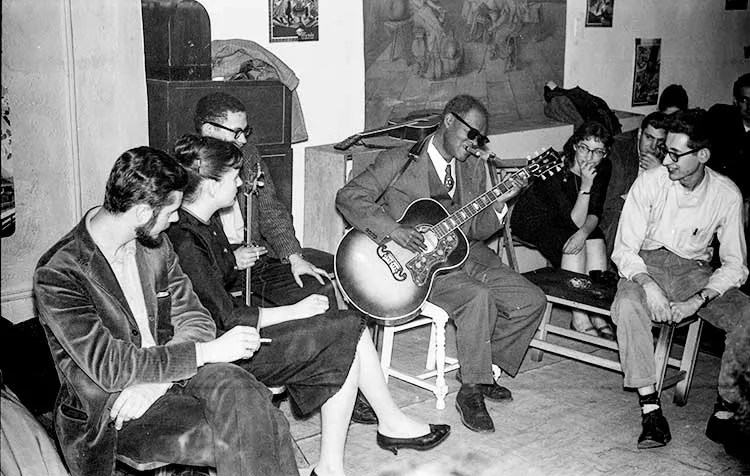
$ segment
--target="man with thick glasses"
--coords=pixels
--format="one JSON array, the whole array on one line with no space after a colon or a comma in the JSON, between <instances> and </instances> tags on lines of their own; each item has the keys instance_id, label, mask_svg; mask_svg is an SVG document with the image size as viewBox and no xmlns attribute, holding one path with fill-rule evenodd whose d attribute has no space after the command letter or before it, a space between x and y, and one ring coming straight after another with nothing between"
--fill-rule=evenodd
<instances>
[{"instance_id":1,"label":"man with thick glasses","mask_svg":"<svg viewBox=\"0 0 750 476\"><path fill-rule=\"evenodd\" d=\"M518 193L523 184L514 184L510 191L461 226L469 242L468 258L462 265L435 277L428 300L447 311L456 324L457 353L461 369L457 376L462 384L456 399L456 407L465 426L476 432L493 432L495 427L484 400L511 401L511 392L493 379L491 367L493 363L512 376L516 374L540 320L546 301L542 291L503 263L483 242L498 231L507 212L506 202ZM414 200L429 197L441 204L449 213L453 213L487 191L487 176L495 170L488 164L489 154L483 147L488 141L486 134L488 115L486 108L475 97L460 95L449 101L444 108L438 130L417 144L383 151L367 169L344 186L337 194L337 208L351 224L378 243L394 242L416 254L426 248L424 236L413 227L399 224L397 220Z\"/></svg>"},{"instance_id":2,"label":"man with thick glasses","mask_svg":"<svg viewBox=\"0 0 750 476\"><path fill-rule=\"evenodd\" d=\"M607 256L611 256L618 224L626 195L637 176L646 170L661 166L662 153L660 149L664 142L666 136L665 123L668 116L658 111L646 116L642 121L639 128L615 136L610 155L610 160L612 169L609 183L607 187L600 227L604 233L607 250Z\"/></svg>"},{"instance_id":3,"label":"man with thick glasses","mask_svg":"<svg viewBox=\"0 0 750 476\"><path fill-rule=\"evenodd\" d=\"M667 122L663 166L646 171L635 180L627 196L619 225L612 259L618 267L621 277L612 307L612 317L617 327L617 339L626 387L637 389L642 415L642 429L637 446L642 449L664 446L672 439L669 426L663 414L655 387L656 377L651 323L676 323L696 313L702 318L727 332L727 350L723 356L718 388L719 398L706 430L707 436L716 441L724 441L739 435L734 413L741 398L730 374L732 356L750 352L750 343L740 338L743 327L750 324L750 299L737 288L748 279L747 253L742 225L742 200L739 190L731 180L706 166L711 156L708 117L700 108L675 113ZM718 238L720 267L713 269L709 266L714 236Z\"/></svg>"},{"instance_id":4,"label":"man with thick glasses","mask_svg":"<svg viewBox=\"0 0 750 476\"><path fill-rule=\"evenodd\" d=\"M196 131L202 135L230 142L242 150L245 158L241 171L243 182L250 185L255 178L252 172L257 164L261 166L263 186L258 188L253 200L252 223L245 224L246 202L242 187L238 191L238 199L233 206L219 213L225 233L231 245L236 246L234 253L238 262L245 262L252 266L251 290L260 305L277 306L294 304L312 294L333 295L329 287L321 288L327 281L327 270L333 270L333 255L309 247L303 250L296 236L291 214L278 197L268 166L261 157L257 148L247 142L253 128L248 125L246 108L240 100L226 93L218 92L203 97L197 102L194 120ZM360 393L355 403L352 421L371 425L377 422L377 416ZM246 244L245 225L250 226L251 242Z\"/></svg>"}]
</instances>

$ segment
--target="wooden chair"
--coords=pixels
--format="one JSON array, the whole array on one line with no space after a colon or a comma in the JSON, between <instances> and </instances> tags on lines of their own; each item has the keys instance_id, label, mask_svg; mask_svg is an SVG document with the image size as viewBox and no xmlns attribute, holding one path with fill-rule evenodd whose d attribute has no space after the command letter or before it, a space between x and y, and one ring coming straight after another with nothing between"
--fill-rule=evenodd
<instances>
[{"instance_id":1,"label":"wooden chair","mask_svg":"<svg viewBox=\"0 0 750 476\"><path fill-rule=\"evenodd\" d=\"M530 280L542 288L547 298L546 308L535 337L530 344L530 357L537 362L542 360L544 351L612 370L622 372L622 368L619 359L609 359L578 350L564 345L549 342L547 338L550 334L612 350L618 351L618 343L551 324L550 319L553 306L558 305L604 316L610 316L610 309L615 290L591 282L587 276L569 271L546 268L523 274ZM655 361L657 373L657 391L660 395L665 388L675 386L674 403L680 406L686 404L698 353L703 321L696 315L675 324L658 324L658 335L655 347ZM671 347L675 330L688 325L688 333L682 354L679 359L670 357ZM668 366L677 367L677 372L667 378L667 370ZM581 287L571 286L570 283L580 283Z\"/></svg>"},{"instance_id":2,"label":"wooden chair","mask_svg":"<svg viewBox=\"0 0 750 476\"><path fill-rule=\"evenodd\" d=\"M445 381L445 373L459 368L458 360L445 356L445 327L449 318L448 314L441 308L429 302L425 302L418 317L406 323L393 326L382 326L383 340L381 348L381 366L386 382L391 376L432 392L436 395L436 409L445 409L445 397L449 389ZM427 372L415 375L396 369L392 366L392 355L395 336L398 332L426 325L431 325L431 335L427 351L426 366ZM434 377L435 381L431 382Z\"/></svg>"}]
</instances>

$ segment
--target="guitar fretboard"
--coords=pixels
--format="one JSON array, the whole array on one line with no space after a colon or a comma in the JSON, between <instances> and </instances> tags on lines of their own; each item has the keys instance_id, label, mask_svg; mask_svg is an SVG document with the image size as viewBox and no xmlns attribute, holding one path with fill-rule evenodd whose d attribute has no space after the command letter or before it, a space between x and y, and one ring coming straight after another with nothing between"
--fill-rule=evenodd
<instances>
[{"instance_id":1,"label":"guitar fretboard","mask_svg":"<svg viewBox=\"0 0 750 476\"><path fill-rule=\"evenodd\" d=\"M511 190L517 179L527 179L534 175L542 175L546 172L554 169L558 166L553 163L547 168L540 166L539 160L544 161L546 157L551 156L556 160L559 161L554 150L548 149L544 153L532 160L530 164L505 179L499 184L479 196L452 214L433 226L430 230L436 235L438 239L441 239L491 205L501 196Z\"/></svg>"}]
</instances>

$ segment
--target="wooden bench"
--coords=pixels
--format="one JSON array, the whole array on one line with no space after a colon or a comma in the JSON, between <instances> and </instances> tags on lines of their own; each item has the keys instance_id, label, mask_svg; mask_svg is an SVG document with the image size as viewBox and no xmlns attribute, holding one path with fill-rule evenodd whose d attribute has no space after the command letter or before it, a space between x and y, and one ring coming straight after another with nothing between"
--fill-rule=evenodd
<instances>
[{"instance_id":1,"label":"wooden bench","mask_svg":"<svg viewBox=\"0 0 750 476\"><path fill-rule=\"evenodd\" d=\"M549 342L547 338L550 334L608 349L618 351L618 343L551 324L550 319L553 306L557 305L599 315L610 316L610 308L616 290L614 286L609 287L593 282L588 276L563 270L545 268L525 273L524 276L541 288L546 293L547 303L543 317L536 334L530 345L530 357L537 362L542 360L544 351L612 370L622 372L622 368L619 361L598 356L563 345ZM696 315L675 324L654 324L658 329L655 350L655 359L657 375L656 387L659 394L666 388L675 386L674 403L680 406L686 404L696 361L703 321ZM670 355L675 329L688 325L688 332L682 355L678 360ZM667 370L670 365L678 370L667 378Z\"/></svg>"}]
</instances>

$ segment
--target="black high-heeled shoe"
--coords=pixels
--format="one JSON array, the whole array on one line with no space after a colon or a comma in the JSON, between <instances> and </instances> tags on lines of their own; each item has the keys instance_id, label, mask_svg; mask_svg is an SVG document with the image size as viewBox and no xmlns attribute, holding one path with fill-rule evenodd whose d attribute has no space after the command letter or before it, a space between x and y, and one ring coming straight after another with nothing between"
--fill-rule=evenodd
<instances>
[{"instance_id":1,"label":"black high-heeled shoe","mask_svg":"<svg viewBox=\"0 0 750 476\"><path fill-rule=\"evenodd\" d=\"M399 448L415 449L413 450L423 451L431 449L437 446L445 440L450 433L451 429L449 425L441 424L429 424L430 432L424 435L412 438L394 438L385 436L377 431L377 443L381 448L392 451L396 456Z\"/></svg>"}]
</instances>

